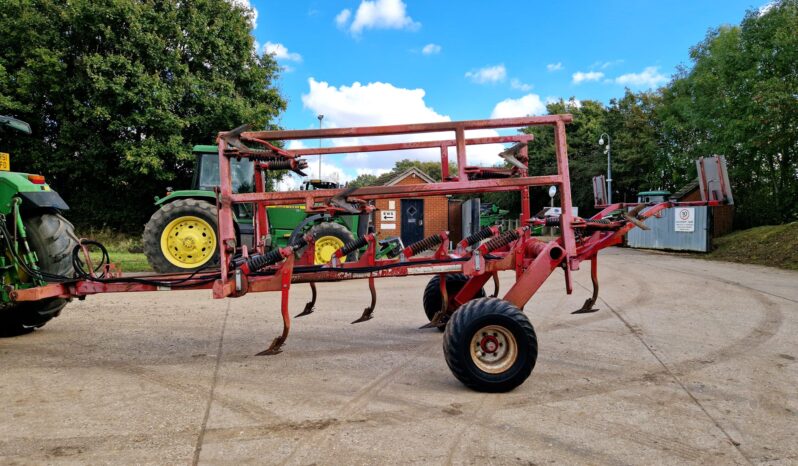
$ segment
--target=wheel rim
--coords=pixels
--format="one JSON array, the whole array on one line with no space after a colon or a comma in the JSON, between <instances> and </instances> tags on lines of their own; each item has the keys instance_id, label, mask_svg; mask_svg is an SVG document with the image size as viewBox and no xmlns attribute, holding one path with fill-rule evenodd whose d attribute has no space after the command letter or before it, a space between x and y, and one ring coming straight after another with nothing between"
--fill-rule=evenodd
<instances>
[{"instance_id":1,"label":"wheel rim","mask_svg":"<svg viewBox=\"0 0 798 466\"><path fill-rule=\"evenodd\" d=\"M344 242L335 236L323 236L315 241L315 247L314 262L316 265L328 263L332 258L333 254L339 249L344 246ZM341 258L341 262L346 262L346 257Z\"/></svg>"},{"instance_id":2,"label":"wheel rim","mask_svg":"<svg viewBox=\"0 0 798 466\"><path fill-rule=\"evenodd\" d=\"M165 258L172 264L181 268L196 268L208 262L216 252L216 234L210 223L196 216L184 216L175 219L166 226L161 235L161 250Z\"/></svg>"},{"instance_id":3,"label":"wheel rim","mask_svg":"<svg viewBox=\"0 0 798 466\"><path fill-rule=\"evenodd\" d=\"M506 371L516 362L518 355L518 346L514 335L507 329L503 327L495 325L488 325L477 331L471 339L470 352L472 360L479 369L487 373L494 374L498 374Z\"/></svg>"}]
</instances>

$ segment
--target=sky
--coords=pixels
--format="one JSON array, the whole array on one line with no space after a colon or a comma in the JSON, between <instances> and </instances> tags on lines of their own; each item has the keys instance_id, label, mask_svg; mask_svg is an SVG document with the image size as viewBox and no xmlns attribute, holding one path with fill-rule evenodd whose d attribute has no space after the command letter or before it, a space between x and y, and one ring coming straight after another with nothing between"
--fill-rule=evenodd
<instances>
[{"instance_id":1,"label":"sky","mask_svg":"<svg viewBox=\"0 0 798 466\"><path fill-rule=\"evenodd\" d=\"M318 128L320 113L325 128L520 116L545 114L545 103L552 99L598 100L607 103L611 98L623 96L625 86L635 91L656 88L667 83L679 65L689 65L689 48L704 39L708 30L727 24L739 24L747 10L762 8L766 0L575 1L561 2L526 1L430 0L232 0L252 6L257 51L272 54L283 69L276 84L289 104L277 124L290 129ZM362 173L380 174L390 170L399 158L439 159L438 151L418 151L411 153L348 154L323 156L321 178L345 182ZM501 147L482 146L469 154L469 164L494 165ZM306 146L387 142L390 138L305 141ZM318 157L308 157L311 177L318 177ZM293 189L302 181L296 176L282 183L280 189ZM304 147L297 141L289 143L289 148ZM492 130L468 136L497 134Z\"/></svg>"}]
</instances>

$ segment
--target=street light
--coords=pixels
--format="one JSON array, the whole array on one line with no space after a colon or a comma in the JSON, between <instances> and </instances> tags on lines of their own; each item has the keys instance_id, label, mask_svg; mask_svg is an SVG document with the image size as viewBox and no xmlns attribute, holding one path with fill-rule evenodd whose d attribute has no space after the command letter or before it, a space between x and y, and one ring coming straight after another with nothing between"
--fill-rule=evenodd
<instances>
[{"instance_id":1,"label":"street light","mask_svg":"<svg viewBox=\"0 0 798 466\"><path fill-rule=\"evenodd\" d=\"M318 177L321 181L322 177L321 175L322 159L322 154L319 154L319 160ZM321 131L322 127L322 121L324 117L324 114L320 114L316 117L319 121L319 128ZM319 147L321 150L322 141L321 136L319 139Z\"/></svg>"},{"instance_id":2,"label":"street light","mask_svg":"<svg viewBox=\"0 0 798 466\"><path fill-rule=\"evenodd\" d=\"M610 136L606 133L602 133L598 142L599 146L604 146L604 136L606 136L607 140L605 152L607 155L607 198L608 204L612 204L612 187L611 164L611 140Z\"/></svg>"}]
</instances>

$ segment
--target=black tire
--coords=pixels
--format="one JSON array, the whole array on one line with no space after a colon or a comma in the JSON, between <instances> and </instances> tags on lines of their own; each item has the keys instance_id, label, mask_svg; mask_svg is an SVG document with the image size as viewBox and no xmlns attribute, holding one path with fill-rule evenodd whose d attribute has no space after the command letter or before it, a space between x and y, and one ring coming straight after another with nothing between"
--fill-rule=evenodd
<instances>
[{"instance_id":1,"label":"black tire","mask_svg":"<svg viewBox=\"0 0 798 466\"><path fill-rule=\"evenodd\" d=\"M443 340L443 348L446 362L455 377L472 390L486 392L507 392L522 384L530 375L535 365L537 357L537 341L534 328L522 311L512 304L499 298L480 298L468 302L455 312L446 328ZM493 328L493 332L483 334L481 341L475 341L480 333L489 327ZM493 346L486 346L494 352L480 355L479 350L485 351L485 343ZM497 357L496 361L484 361L480 357L493 357ZM494 370L484 370L485 365ZM472 352L472 342L476 343ZM505 342L502 349L501 341Z\"/></svg>"},{"instance_id":2,"label":"black tire","mask_svg":"<svg viewBox=\"0 0 798 466\"><path fill-rule=\"evenodd\" d=\"M23 220L26 229L28 245L36 253L38 268L45 272L70 277L74 274L71 258L72 251L76 245L73 225L58 213L43 213ZM30 302L10 303L0 306L0 336L7 337L25 334L43 326L50 320L59 315L69 300L58 298L49 298L40 301Z\"/></svg>"},{"instance_id":3,"label":"black tire","mask_svg":"<svg viewBox=\"0 0 798 466\"><path fill-rule=\"evenodd\" d=\"M331 236L336 238L344 244L350 243L355 240L355 237L350 230L343 225L333 222L324 222L316 225L309 230L312 236L317 240L325 236ZM346 260L351 262L352 261L357 261L359 252L356 250L346 256Z\"/></svg>"},{"instance_id":4,"label":"black tire","mask_svg":"<svg viewBox=\"0 0 798 466\"><path fill-rule=\"evenodd\" d=\"M142 240L144 252L151 267L158 273L173 273L190 272L201 268L219 266L219 246L217 214L215 205L205 201L196 199L180 199L163 206L152 215L145 227ZM181 267L170 262L164 254L161 248L161 238L164 231L171 222L181 217L187 216L199 217L210 225L216 238L216 247L210 259L205 262L192 267Z\"/></svg>"},{"instance_id":5,"label":"black tire","mask_svg":"<svg viewBox=\"0 0 798 466\"><path fill-rule=\"evenodd\" d=\"M442 296L440 290L440 275L435 275L430 280L426 286L423 295L423 307L428 320L431 321L435 315L442 307ZM470 278L463 274L456 273L446 275L446 288L449 299L453 298L465 285ZM482 298L487 295L482 287L473 298ZM439 331L444 331L444 327L439 327Z\"/></svg>"}]
</instances>

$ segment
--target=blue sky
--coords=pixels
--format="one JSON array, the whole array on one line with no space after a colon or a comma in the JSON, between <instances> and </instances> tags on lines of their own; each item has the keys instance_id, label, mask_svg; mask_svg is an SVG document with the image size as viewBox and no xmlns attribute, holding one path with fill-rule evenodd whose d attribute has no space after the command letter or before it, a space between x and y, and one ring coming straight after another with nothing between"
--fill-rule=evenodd
<instances>
[{"instance_id":1,"label":"blue sky","mask_svg":"<svg viewBox=\"0 0 798 466\"><path fill-rule=\"evenodd\" d=\"M748 9L761 7L765 0L586 1L555 2L462 0L458 1L385 0L297 1L249 0L257 14L254 35L261 51L272 52L284 68L278 84L289 105L279 123L285 128L306 128L318 126L317 113L325 114L324 127L485 118L543 113L547 98L595 99L605 102L623 94L624 86L637 90L664 85L679 64L689 64L689 48L703 39L709 29L725 24L738 24ZM400 155L385 154L367 158L348 156L325 156L322 175L345 181L363 172L380 173L391 168ZM478 153L474 162L492 164L491 155ZM433 154L418 153L419 159L433 158Z\"/></svg>"}]
</instances>

